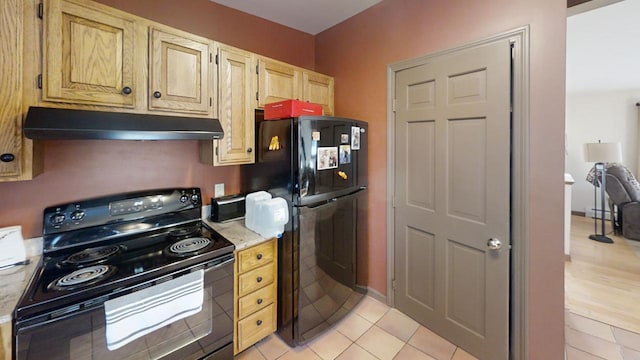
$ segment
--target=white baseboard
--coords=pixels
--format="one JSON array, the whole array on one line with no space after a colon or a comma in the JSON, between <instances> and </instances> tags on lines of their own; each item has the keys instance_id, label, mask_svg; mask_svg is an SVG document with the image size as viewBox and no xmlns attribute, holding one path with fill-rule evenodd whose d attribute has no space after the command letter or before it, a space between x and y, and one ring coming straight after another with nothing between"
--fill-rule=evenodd
<instances>
[{"instance_id":1,"label":"white baseboard","mask_svg":"<svg viewBox=\"0 0 640 360\"><path fill-rule=\"evenodd\" d=\"M601 216L601 209L587 208L585 208L585 217L596 218L600 218ZM610 219L610 213L609 208L605 209L605 219Z\"/></svg>"}]
</instances>

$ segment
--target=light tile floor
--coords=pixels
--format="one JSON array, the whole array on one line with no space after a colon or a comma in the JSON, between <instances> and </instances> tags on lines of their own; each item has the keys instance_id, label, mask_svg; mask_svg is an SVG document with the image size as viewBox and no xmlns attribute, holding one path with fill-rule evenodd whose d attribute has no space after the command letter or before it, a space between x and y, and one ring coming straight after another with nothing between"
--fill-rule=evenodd
<instances>
[{"instance_id":1,"label":"light tile floor","mask_svg":"<svg viewBox=\"0 0 640 360\"><path fill-rule=\"evenodd\" d=\"M400 312L372 298L367 296L354 309L349 315L323 334L307 344L292 349L275 334L270 336L236 356L236 360L272 360L276 359L325 360L405 360L470 360L477 359Z\"/></svg>"},{"instance_id":2,"label":"light tile floor","mask_svg":"<svg viewBox=\"0 0 640 360\"><path fill-rule=\"evenodd\" d=\"M236 356L235 360L334 360L472 360L477 359L398 311L370 297L365 297L348 316L316 339L303 346L291 348L275 334L268 337ZM567 360L640 360L640 335L565 311L565 331Z\"/></svg>"}]
</instances>

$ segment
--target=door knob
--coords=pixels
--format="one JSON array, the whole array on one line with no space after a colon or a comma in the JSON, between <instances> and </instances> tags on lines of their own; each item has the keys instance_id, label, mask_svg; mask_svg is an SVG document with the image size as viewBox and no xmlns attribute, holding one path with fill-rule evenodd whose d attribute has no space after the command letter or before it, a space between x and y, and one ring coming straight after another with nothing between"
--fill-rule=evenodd
<instances>
[{"instance_id":1,"label":"door knob","mask_svg":"<svg viewBox=\"0 0 640 360\"><path fill-rule=\"evenodd\" d=\"M488 240L487 246L488 246L490 250L497 250L501 248L502 246L502 244L500 240L496 238L492 238Z\"/></svg>"}]
</instances>

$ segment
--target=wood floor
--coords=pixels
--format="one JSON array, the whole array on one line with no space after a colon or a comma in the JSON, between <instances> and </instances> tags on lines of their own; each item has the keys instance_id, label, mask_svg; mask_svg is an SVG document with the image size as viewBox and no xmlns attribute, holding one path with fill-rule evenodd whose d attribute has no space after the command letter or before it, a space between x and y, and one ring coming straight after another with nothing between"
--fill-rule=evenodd
<instances>
[{"instance_id":1,"label":"wood floor","mask_svg":"<svg viewBox=\"0 0 640 360\"><path fill-rule=\"evenodd\" d=\"M633 248L624 237L607 234L614 240L614 244L599 243L588 239L589 235L594 233L593 219L577 216L572 216L571 237L571 260L565 261L565 307L571 312L627 330L640 333L640 256L634 252L635 242ZM606 229L611 230L610 222Z\"/></svg>"}]
</instances>

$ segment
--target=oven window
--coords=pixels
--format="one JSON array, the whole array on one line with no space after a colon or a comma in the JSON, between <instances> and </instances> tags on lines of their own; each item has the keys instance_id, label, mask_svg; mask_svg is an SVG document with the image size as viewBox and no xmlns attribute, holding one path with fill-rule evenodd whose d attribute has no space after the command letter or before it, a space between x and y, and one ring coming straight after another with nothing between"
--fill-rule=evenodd
<instances>
[{"instance_id":1,"label":"oven window","mask_svg":"<svg viewBox=\"0 0 640 360\"><path fill-rule=\"evenodd\" d=\"M90 310L67 315L54 321L18 330L16 342L17 360L59 360L92 359L96 360L109 359L159 359L165 357L185 359L197 359L212 352L225 345L232 342L233 328L233 282L232 278L233 268L231 264L222 269L205 273L205 284L202 310L195 314L167 325L133 341L113 351L107 349L104 306L99 306Z\"/></svg>"}]
</instances>

